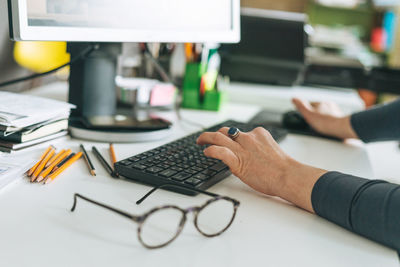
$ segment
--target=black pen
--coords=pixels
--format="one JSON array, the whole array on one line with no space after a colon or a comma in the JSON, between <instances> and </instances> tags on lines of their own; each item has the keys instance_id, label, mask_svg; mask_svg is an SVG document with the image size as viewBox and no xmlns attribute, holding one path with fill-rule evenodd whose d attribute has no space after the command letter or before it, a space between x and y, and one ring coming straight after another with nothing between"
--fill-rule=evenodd
<instances>
[{"instance_id":1,"label":"black pen","mask_svg":"<svg viewBox=\"0 0 400 267\"><path fill-rule=\"evenodd\" d=\"M64 164L76 154L77 153L72 153L67 157L54 167L51 173L53 173L54 172Z\"/></svg>"},{"instance_id":2,"label":"black pen","mask_svg":"<svg viewBox=\"0 0 400 267\"><path fill-rule=\"evenodd\" d=\"M103 166L110 175L114 178L118 178L118 176L107 162L102 156L99 151L98 151L96 147L93 146L92 149L93 152L98 159L102 164Z\"/></svg>"},{"instance_id":3,"label":"black pen","mask_svg":"<svg viewBox=\"0 0 400 267\"><path fill-rule=\"evenodd\" d=\"M80 144L80 147L82 151L87 165L92 176L96 176L95 168L94 167L89 157L89 155L88 155L86 150L82 144Z\"/></svg>"}]
</instances>

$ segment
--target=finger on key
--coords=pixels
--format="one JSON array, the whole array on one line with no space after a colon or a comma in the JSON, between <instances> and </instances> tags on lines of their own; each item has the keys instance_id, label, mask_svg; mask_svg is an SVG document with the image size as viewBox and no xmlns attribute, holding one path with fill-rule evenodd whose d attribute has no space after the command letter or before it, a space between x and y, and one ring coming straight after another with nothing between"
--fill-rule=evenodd
<instances>
[{"instance_id":1,"label":"finger on key","mask_svg":"<svg viewBox=\"0 0 400 267\"><path fill-rule=\"evenodd\" d=\"M233 151L237 151L241 148L239 144L234 141L229 137L220 132L206 132L202 134L201 134L197 140L197 144L202 145L207 145L205 144L214 145L230 148Z\"/></svg>"}]
</instances>

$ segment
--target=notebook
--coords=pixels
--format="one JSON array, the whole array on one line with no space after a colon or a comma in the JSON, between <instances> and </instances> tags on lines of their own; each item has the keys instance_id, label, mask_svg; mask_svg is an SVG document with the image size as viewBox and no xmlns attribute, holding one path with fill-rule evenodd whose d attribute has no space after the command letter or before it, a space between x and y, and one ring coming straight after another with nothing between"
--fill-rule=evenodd
<instances>
[{"instance_id":1,"label":"notebook","mask_svg":"<svg viewBox=\"0 0 400 267\"><path fill-rule=\"evenodd\" d=\"M33 140L22 143L7 142L7 141L0 140L0 152L6 152L8 153L15 152L34 145L39 144L62 137L66 136L68 133L68 131L63 131L43 137Z\"/></svg>"},{"instance_id":2,"label":"notebook","mask_svg":"<svg viewBox=\"0 0 400 267\"><path fill-rule=\"evenodd\" d=\"M10 129L21 128L25 127L45 121L57 118L69 118L70 109L74 108L75 106L65 102L59 101L28 95L5 92L0 92L0 124L3 131Z\"/></svg>"},{"instance_id":3,"label":"notebook","mask_svg":"<svg viewBox=\"0 0 400 267\"><path fill-rule=\"evenodd\" d=\"M5 141L17 143L21 143L26 142L54 134L64 130L68 130L68 119L61 119L63 120L58 120L30 126L27 127L22 130L14 132L4 132L0 131L0 141Z\"/></svg>"}]
</instances>

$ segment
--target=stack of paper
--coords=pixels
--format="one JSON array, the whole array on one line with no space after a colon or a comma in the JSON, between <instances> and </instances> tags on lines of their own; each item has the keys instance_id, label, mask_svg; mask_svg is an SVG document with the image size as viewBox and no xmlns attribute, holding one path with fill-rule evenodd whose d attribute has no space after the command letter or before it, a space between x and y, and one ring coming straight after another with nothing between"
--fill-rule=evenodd
<instances>
[{"instance_id":1,"label":"stack of paper","mask_svg":"<svg viewBox=\"0 0 400 267\"><path fill-rule=\"evenodd\" d=\"M18 180L23 177L23 173L32 165L34 161L31 159L24 158L18 157L14 157L0 156L0 189L2 189L6 186L13 182Z\"/></svg>"},{"instance_id":2,"label":"stack of paper","mask_svg":"<svg viewBox=\"0 0 400 267\"><path fill-rule=\"evenodd\" d=\"M27 95L4 92L0 92L0 151L7 152L18 150L59 137L63 136L67 134L68 122L70 111L74 106L68 103L44 98Z\"/></svg>"}]
</instances>

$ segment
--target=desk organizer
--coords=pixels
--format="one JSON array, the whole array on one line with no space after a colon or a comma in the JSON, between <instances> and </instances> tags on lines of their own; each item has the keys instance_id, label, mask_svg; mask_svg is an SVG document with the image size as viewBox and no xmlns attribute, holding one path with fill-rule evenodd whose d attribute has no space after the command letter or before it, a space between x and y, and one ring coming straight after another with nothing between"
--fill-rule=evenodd
<instances>
[{"instance_id":1,"label":"desk organizer","mask_svg":"<svg viewBox=\"0 0 400 267\"><path fill-rule=\"evenodd\" d=\"M211 90L207 90L204 95L203 99L200 99L200 85L202 76L205 74L207 68L207 64L197 63L187 63L186 70L183 88L183 101L182 105L184 108L216 111L220 110L221 106L227 101L227 91L219 91L216 89Z\"/></svg>"}]
</instances>

